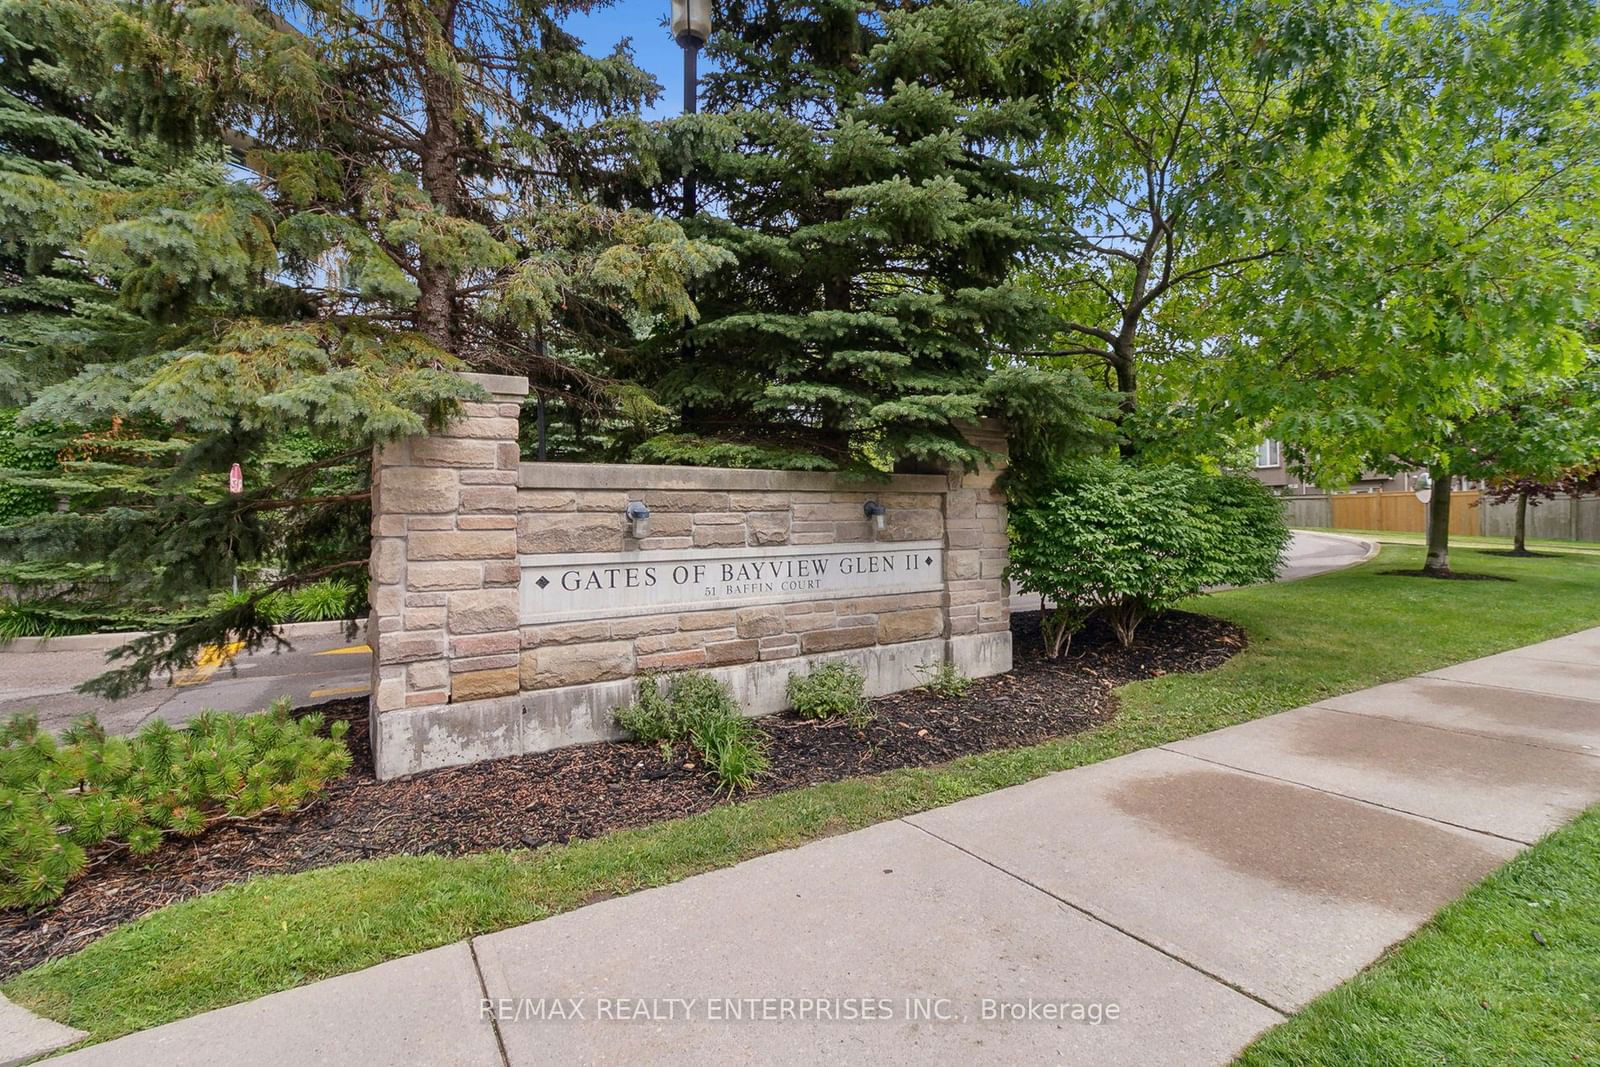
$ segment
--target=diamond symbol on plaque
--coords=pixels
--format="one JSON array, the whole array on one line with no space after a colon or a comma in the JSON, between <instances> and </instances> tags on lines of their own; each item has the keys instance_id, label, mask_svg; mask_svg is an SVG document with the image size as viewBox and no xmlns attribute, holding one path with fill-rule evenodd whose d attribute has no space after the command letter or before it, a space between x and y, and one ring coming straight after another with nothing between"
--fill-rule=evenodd
<instances>
[{"instance_id":1,"label":"diamond symbol on plaque","mask_svg":"<svg viewBox=\"0 0 1600 1067\"><path fill-rule=\"evenodd\" d=\"M540 576L535 583L541 590L549 585L549 579L545 576Z\"/></svg>"},{"instance_id":2,"label":"diamond symbol on plaque","mask_svg":"<svg viewBox=\"0 0 1600 1067\"><path fill-rule=\"evenodd\" d=\"M930 565L930 567L933 562L931 555L925 558L925 564Z\"/></svg>"}]
</instances>

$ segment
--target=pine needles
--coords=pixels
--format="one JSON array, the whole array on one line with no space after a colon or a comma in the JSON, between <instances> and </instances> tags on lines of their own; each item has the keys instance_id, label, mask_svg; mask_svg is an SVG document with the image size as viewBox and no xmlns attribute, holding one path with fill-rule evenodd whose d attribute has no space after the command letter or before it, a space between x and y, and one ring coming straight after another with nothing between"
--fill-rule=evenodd
<instances>
[{"instance_id":1,"label":"pine needles","mask_svg":"<svg viewBox=\"0 0 1600 1067\"><path fill-rule=\"evenodd\" d=\"M121 843L136 855L155 852L168 834L193 838L222 818L250 818L271 809L288 814L348 770L352 759L343 738L349 724L336 720L325 733L321 716L290 717L288 701L278 701L268 711L242 716L208 710L180 729L156 719L132 737L109 736L91 715L57 736L41 730L34 715L14 715L0 730L0 907L39 907L56 899L87 864L87 850L109 842Z\"/></svg>"}]
</instances>

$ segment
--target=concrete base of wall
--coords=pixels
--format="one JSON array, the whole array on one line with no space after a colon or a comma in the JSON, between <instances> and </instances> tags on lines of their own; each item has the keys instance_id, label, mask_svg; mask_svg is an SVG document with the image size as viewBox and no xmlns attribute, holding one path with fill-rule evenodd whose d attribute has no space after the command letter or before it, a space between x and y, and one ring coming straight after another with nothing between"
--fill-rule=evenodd
<instances>
[{"instance_id":1,"label":"concrete base of wall","mask_svg":"<svg viewBox=\"0 0 1600 1067\"><path fill-rule=\"evenodd\" d=\"M613 710L635 699L637 680L627 679L527 692L517 696L373 713L371 734L377 778L388 779L427 770L621 737L613 722ZM787 709L786 685L791 674L807 673L827 661L845 661L863 669L868 696L878 696L917 687L927 682L927 669L949 659L966 677L983 677L1009 671L1013 665L1011 633L1001 632L924 640L711 669L705 672L728 684L747 715L757 716Z\"/></svg>"},{"instance_id":2,"label":"concrete base of wall","mask_svg":"<svg viewBox=\"0 0 1600 1067\"><path fill-rule=\"evenodd\" d=\"M958 636L948 639L946 657L961 674L969 678L980 678L1009 672L1013 666L1012 634L1008 631Z\"/></svg>"}]
</instances>

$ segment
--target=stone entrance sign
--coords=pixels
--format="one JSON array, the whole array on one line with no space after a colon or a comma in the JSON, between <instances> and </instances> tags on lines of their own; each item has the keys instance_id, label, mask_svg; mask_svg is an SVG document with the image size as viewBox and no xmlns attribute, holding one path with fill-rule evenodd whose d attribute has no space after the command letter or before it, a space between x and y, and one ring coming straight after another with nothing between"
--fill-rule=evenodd
<instances>
[{"instance_id":1,"label":"stone entrance sign","mask_svg":"<svg viewBox=\"0 0 1600 1067\"><path fill-rule=\"evenodd\" d=\"M524 556L521 583L522 623L527 624L634 614L643 611L689 611L847 597L939 591L943 583L943 541L917 541L889 546L868 542L841 545L712 550L685 549L653 552L577 554L554 561L542 556Z\"/></svg>"},{"instance_id":2,"label":"stone entrance sign","mask_svg":"<svg viewBox=\"0 0 1600 1067\"><path fill-rule=\"evenodd\" d=\"M1011 648L1005 589L1006 517L995 471L897 475L871 484L820 473L600 464L520 463L519 416L526 379L473 374L492 399L470 405L445 432L383 447L375 454L370 639L375 652L371 734L379 777L616 736L612 711L635 697L641 674L704 669L725 680L750 715L782 709L788 676L840 658L860 666L874 695L923 684L928 669L947 660L972 677L1010 670ZM971 439L1003 459L1004 437L991 427L972 428ZM651 512L645 536L636 538L627 508L637 501ZM865 513L868 500L884 508L881 529Z\"/></svg>"}]
</instances>

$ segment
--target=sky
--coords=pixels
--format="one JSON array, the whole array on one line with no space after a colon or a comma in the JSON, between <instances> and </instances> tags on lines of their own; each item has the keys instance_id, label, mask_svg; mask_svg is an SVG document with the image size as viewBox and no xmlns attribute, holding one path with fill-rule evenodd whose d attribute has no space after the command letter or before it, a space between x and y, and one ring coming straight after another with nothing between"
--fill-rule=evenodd
<instances>
[{"instance_id":1,"label":"sky","mask_svg":"<svg viewBox=\"0 0 1600 1067\"><path fill-rule=\"evenodd\" d=\"M639 67L655 76L666 91L654 107L645 109L646 118L671 117L681 113L683 52L672 38L666 24L670 6L669 0L618 0L610 6L598 9L586 15L571 15L563 25L583 41L585 51L592 55L607 55L623 37L631 38L635 62ZM705 70L706 60L703 52L700 58L701 69Z\"/></svg>"}]
</instances>

